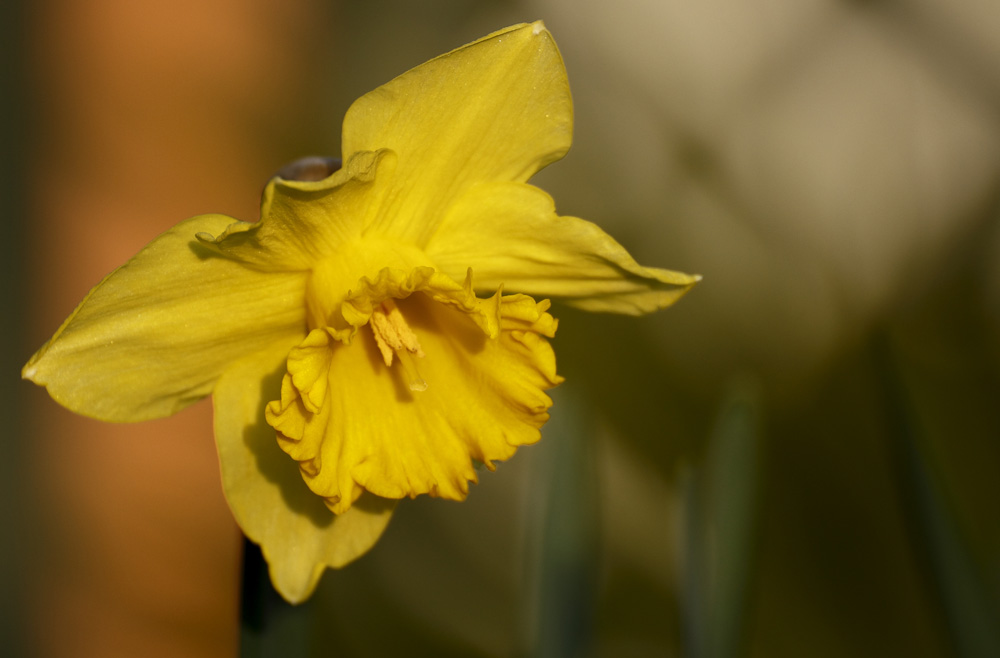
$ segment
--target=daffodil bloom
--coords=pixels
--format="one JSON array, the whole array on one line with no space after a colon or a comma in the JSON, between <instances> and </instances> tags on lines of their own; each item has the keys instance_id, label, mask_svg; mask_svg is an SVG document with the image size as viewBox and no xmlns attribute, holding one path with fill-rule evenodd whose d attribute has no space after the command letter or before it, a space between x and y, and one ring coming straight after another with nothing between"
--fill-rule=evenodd
<instances>
[{"instance_id":1,"label":"daffodil bloom","mask_svg":"<svg viewBox=\"0 0 1000 658\"><path fill-rule=\"evenodd\" d=\"M421 65L357 100L348 111L343 126L343 167L318 182L273 178L264 191L260 222L242 222L220 215L200 215L174 226L99 284L24 369L24 376L47 388L53 398L76 412L107 421L132 422L169 415L210 394L225 494L239 526L262 547L276 589L292 603L308 597L325 568L342 566L370 549L385 527L398 499L425 494L461 501L477 478L475 463L490 468L538 439L552 401L544 392L560 382L549 340L557 328L544 295L585 310L640 314L669 306L697 281L697 277L638 265L618 243L591 222L556 215L551 197L526 182L539 169L563 156L571 143L572 106L564 65L551 36L540 22L509 27Z\"/></svg>"}]
</instances>

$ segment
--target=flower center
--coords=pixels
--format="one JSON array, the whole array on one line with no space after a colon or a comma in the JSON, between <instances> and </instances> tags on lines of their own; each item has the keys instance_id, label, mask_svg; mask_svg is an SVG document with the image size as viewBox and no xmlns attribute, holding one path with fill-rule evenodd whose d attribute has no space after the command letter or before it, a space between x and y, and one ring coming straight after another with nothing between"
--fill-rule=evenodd
<instances>
[{"instance_id":1,"label":"flower center","mask_svg":"<svg viewBox=\"0 0 1000 658\"><path fill-rule=\"evenodd\" d=\"M415 267L431 265L426 256L416 247L402 243L374 238L365 239L347 244L329 257L315 264L308 280L306 289L307 321L310 329L330 326L340 330L346 327L339 309L351 292L360 290L364 286L362 278L375 279L380 271L387 267L408 272Z\"/></svg>"},{"instance_id":2,"label":"flower center","mask_svg":"<svg viewBox=\"0 0 1000 658\"><path fill-rule=\"evenodd\" d=\"M415 358L421 358L425 356L416 336L405 320L397 305L390 299L386 299L373 310L369 323L375 338L378 348L387 367L391 367L395 355L410 389L414 391L424 391L429 387L417 369Z\"/></svg>"},{"instance_id":3,"label":"flower center","mask_svg":"<svg viewBox=\"0 0 1000 658\"><path fill-rule=\"evenodd\" d=\"M279 447L298 462L304 481L339 518L347 533L368 511L346 515L365 490L379 497L396 499L426 494L461 501L477 477L473 461L494 469L493 461L508 459L519 445L536 442L552 401L543 391L559 383L554 356L547 340L555 333L556 321L546 312L550 304L522 295L476 297L470 271L463 285L429 267L416 266L409 271L385 267L372 277L362 277L336 310L343 328L328 325L314 329L289 353L280 396L265 408L265 420L275 429ZM416 368L425 346L430 359L422 365L434 386L430 388ZM375 356L376 348L389 372L383 372ZM405 384L420 396L399 389Z\"/></svg>"}]
</instances>

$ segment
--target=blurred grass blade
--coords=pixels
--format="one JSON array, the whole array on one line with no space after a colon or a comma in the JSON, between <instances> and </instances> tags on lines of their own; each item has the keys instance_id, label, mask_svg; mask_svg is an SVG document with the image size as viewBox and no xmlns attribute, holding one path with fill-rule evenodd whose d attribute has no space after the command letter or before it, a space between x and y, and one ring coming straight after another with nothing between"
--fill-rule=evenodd
<instances>
[{"instance_id":1,"label":"blurred grass blade","mask_svg":"<svg viewBox=\"0 0 1000 658\"><path fill-rule=\"evenodd\" d=\"M918 442L912 441L907 444L907 453L904 457L911 481L912 490L937 587L953 637L957 654L965 658L995 658L1000 655L1000 622L997 603L989 598L985 579L973 562L964 541L960 536L954 518L944 503L940 484L935 481Z\"/></svg>"},{"instance_id":2,"label":"blurred grass blade","mask_svg":"<svg viewBox=\"0 0 1000 658\"><path fill-rule=\"evenodd\" d=\"M902 493L914 536L914 546L922 550L932 587L942 605L956 654L962 658L994 658L1000 655L1000 601L989 585L990 580L975 561L955 516L949 509L946 487L936 475L929 454L927 437L923 433L918 415L911 405L888 338L883 336L875 345L875 359L887 400L887 414L902 481Z\"/></svg>"},{"instance_id":3,"label":"blurred grass blade","mask_svg":"<svg viewBox=\"0 0 1000 658\"><path fill-rule=\"evenodd\" d=\"M706 602L708 573L707 560L708 553L703 501L700 490L702 484L701 469L687 463L681 466L678 478L678 487L682 502L682 508L679 557L681 562L678 569L680 576L679 606L681 617L681 642L685 658L701 658L705 656L704 640L708 635L704 616L709 607Z\"/></svg>"},{"instance_id":4,"label":"blurred grass blade","mask_svg":"<svg viewBox=\"0 0 1000 658\"><path fill-rule=\"evenodd\" d=\"M687 658L731 658L744 654L744 630L749 587L755 549L758 483L760 479L759 448L760 403L756 386L752 382L741 380L731 386L710 437L703 464L687 466L681 473L680 486L684 501L682 610L684 631L684 647Z\"/></svg>"},{"instance_id":5,"label":"blurred grass blade","mask_svg":"<svg viewBox=\"0 0 1000 658\"><path fill-rule=\"evenodd\" d=\"M541 658L573 658L591 654L596 586L598 536L596 487L596 465L594 461L594 423L590 413L564 387L553 394L558 410L543 431L544 438L533 450L537 451L527 504L529 521L526 554L527 585L525 589L527 600L523 606L526 655Z\"/></svg>"},{"instance_id":6,"label":"blurred grass blade","mask_svg":"<svg viewBox=\"0 0 1000 658\"><path fill-rule=\"evenodd\" d=\"M756 534L757 494L760 477L759 450L759 395L755 386L746 380L734 384L713 432L707 455L707 517L709 521L710 562L707 623L709 632L705 644L709 658L727 658L743 655L744 624Z\"/></svg>"}]
</instances>

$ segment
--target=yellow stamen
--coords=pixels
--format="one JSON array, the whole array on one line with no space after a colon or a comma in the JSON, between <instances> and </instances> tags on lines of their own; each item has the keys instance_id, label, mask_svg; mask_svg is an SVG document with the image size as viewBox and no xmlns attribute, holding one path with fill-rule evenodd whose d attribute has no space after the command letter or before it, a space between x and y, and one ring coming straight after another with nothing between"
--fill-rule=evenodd
<instances>
[{"instance_id":1,"label":"yellow stamen","mask_svg":"<svg viewBox=\"0 0 1000 658\"><path fill-rule=\"evenodd\" d=\"M391 299L386 299L373 312L369 322L376 340L377 345L387 367L391 367L394 353L398 358L399 364L411 390L418 391L426 390L428 384L420 375L413 356L423 358L424 354L415 334L407 324L401 312Z\"/></svg>"}]
</instances>

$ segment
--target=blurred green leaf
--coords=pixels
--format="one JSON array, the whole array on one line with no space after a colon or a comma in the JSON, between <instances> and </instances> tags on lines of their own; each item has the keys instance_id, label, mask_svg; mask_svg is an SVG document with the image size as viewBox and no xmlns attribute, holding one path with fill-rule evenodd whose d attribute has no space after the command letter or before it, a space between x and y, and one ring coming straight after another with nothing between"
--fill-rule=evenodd
<instances>
[{"instance_id":1,"label":"blurred green leaf","mask_svg":"<svg viewBox=\"0 0 1000 658\"><path fill-rule=\"evenodd\" d=\"M989 587L990 579L977 563L957 518L952 512L948 493L940 477L936 473L919 417L909 400L907 389L899 370L898 361L888 338L881 337L876 341L875 359L880 371L887 400L887 412L902 479L903 493L909 506L910 520L929 567L928 575L936 592L947 621L956 654L964 658L986 658L1000 655L1000 603Z\"/></svg>"},{"instance_id":2,"label":"blurred green leaf","mask_svg":"<svg viewBox=\"0 0 1000 658\"><path fill-rule=\"evenodd\" d=\"M754 565L753 556L756 542L757 494L760 477L759 441L760 409L759 394L756 384L749 380L738 380L731 385L708 442L703 463L684 468L680 481L685 503L683 599L685 654L690 657L729 658L745 654L744 632L748 595Z\"/></svg>"},{"instance_id":3,"label":"blurred green leaf","mask_svg":"<svg viewBox=\"0 0 1000 658\"><path fill-rule=\"evenodd\" d=\"M592 412L575 397L569 386L554 390L554 398L559 411L545 427L545 440L538 446L531 490L529 494L526 602L523 607L526 655L542 658L570 658L589 655L591 651L596 593L598 526L597 520L596 467L594 461L595 425Z\"/></svg>"}]
</instances>

